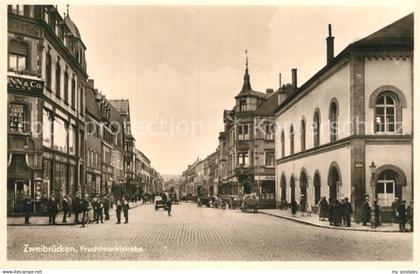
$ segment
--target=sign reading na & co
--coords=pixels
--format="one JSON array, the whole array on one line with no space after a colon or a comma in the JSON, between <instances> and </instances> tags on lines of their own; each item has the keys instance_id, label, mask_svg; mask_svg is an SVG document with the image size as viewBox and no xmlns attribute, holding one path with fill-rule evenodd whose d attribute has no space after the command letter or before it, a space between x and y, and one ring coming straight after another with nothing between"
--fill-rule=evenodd
<instances>
[{"instance_id":1,"label":"sign reading na & co","mask_svg":"<svg viewBox=\"0 0 420 274\"><path fill-rule=\"evenodd\" d=\"M8 76L8 80L7 82L8 88L21 91L26 91L37 92L42 93L43 91L44 83L45 82L36 80L12 76Z\"/></svg>"}]
</instances>

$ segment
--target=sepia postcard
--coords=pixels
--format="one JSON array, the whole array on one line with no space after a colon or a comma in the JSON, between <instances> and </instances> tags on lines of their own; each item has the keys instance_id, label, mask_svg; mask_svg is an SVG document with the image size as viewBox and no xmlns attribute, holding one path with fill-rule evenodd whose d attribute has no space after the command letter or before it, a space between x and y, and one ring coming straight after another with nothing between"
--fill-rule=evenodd
<instances>
[{"instance_id":1,"label":"sepia postcard","mask_svg":"<svg viewBox=\"0 0 420 274\"><path fill-rule=\"evenodd\" d=\"M408 270L417 268L414 227L415 167L415 84L415 4L409 1L396 5L284 5L280 2L267 5L228 3L211 4L130 3L122 5L116 2L90 3L61 3L9 3L2 9L5 24L3 65L7 90L4 94L3 197L4 262L33 268L35 263L58 263L55 267L65 267L74 262L113 267L112 261L136 262L209 263L255 263L260 266L301 262L304 266L329 267L321 262L374 263L390 268L407 266Z\"/></svg>"}]
</instances>

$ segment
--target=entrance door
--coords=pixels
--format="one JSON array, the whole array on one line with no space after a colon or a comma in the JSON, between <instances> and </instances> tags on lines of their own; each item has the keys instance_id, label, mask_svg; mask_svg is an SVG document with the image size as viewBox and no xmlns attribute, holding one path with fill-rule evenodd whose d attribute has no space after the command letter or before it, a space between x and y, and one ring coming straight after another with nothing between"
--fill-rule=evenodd
<instances>
[{"instance_id":1,"label":"entrance door","mask_svg":"<svg viewBox=\"0 0 420 274\"><path fill-rule=\"evenodd\" d=\"M32 197L32 192L30 186L30 181L26 180L17 180L9 179L8 182L8 212L23 212L23 201L25 197L26 193L27 194L31 197Z\"/></svg>"},{"instance_id":2,"label":"entrance door","mask_svg":"<svg viewBox=\"0 0 420 274\"><path fill-rule=\"evenodd\" d=\"M295 195L295 181L293 176L291 179L290 185L291 187L291 202L296 200Z\"/></svg>"},{"instance_id":3,"label":"entrance door","mask_svg":"<svg viewBox=\"0 0 420 274\"><path fill-rule=\"evenodd\" d=\"M377 196L378 204L381 206L391 206L391 205L395 198L395 181L393 180L378 180L377 183Z\"/></svg>"},{"instance_id":4,"label":"entrance door","mask_svg":"<svg viewBox=\"0 0 420 274\"><path fill-rule=\"evenodd\" d=\"M340 175L339 177L339 172L335 166L332 166L329 173L329 195L332 200L337 200L338 196L339 189L338 187L339 181Z\"/></svg>"}]
</instances>

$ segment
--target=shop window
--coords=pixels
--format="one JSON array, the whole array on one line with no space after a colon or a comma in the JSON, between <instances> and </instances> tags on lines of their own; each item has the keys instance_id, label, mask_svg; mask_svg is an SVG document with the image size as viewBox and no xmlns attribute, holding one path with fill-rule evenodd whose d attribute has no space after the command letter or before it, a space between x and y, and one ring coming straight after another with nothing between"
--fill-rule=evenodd
<instances>
[{"instance_id":1,"label":"shop window","mask_svg":"<svg viewBox=\"0 0 420 274\"><path fill-rule=\"evenodd\" d=\"M21 104L15 104L11 103L13 104L9 104L9 130L12 132L17 132L21 133L25 132L26 114L25 106Z\"/></svg>"},{"instance_id":2,"label":"shop window","mask_svg":"<svg viewBox=\"0 0 420 274\"><path fill-rule=\"evenodd\" d=\"M55 149L62 152L67 153L67 130L66 125L64 120L57 116L54 121L54 149Z\"/></svg>"},{"instance_id":3,"label":"shop window","mask_svg":"<svg viewBox=\"0 0 420 274\"><path fill-rule=\"evenodd\" d=\"M76 151L76 131L74 126L72 125L70 125L68 130L69 144L69 154L74 155L75 155Z\"/></svg>"}]
</instances>

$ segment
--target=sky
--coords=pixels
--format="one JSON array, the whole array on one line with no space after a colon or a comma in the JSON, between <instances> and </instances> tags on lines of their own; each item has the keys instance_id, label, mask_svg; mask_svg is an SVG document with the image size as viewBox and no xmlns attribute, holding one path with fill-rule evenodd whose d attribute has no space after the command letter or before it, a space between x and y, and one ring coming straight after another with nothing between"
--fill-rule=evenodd
<instances>
[{"instance_id":1,"label":"sky","mask_svg":"<svg viewBox=\"0 0 420 274\"><path fill-rule=\"evenodd\" d=\"M349 44L372 33L413 11L408 7L312 7L268 6L261 7L249 6L198 7L164 6L77 6L71 5L70 16L77 25L86 48L87 68L89 77L95 80L95 87L102 91L108 99L129 99L133 134L136 140L136 147L148 156L156 170L162 174L179 174L198 158L203 159L217 149L219 132L223 130L223 109L232 109L235 103L234 98L242 87L245 64L245 48L248 52L252 89L263 92L268 88L278 89L278 73L282 74L282 83L291 82L291 68L297 68L298 86L302 84L325 65L327 26L332 24L336 55ZM63 15L66 7L62 5L58 7Z\"/></svg>"}]
</instances>

